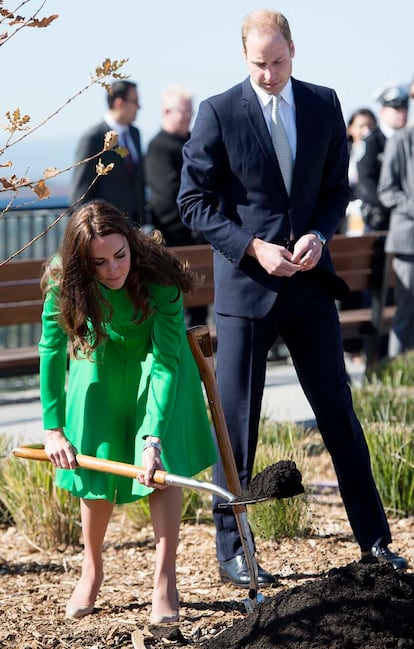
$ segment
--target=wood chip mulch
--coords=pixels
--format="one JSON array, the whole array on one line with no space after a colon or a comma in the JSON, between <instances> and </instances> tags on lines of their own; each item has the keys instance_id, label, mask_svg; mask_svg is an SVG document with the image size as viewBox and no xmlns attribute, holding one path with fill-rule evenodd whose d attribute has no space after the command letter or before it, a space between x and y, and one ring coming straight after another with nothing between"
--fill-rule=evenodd
<instances>
[{"instance_id":1,"label":"wood chip mulch","mask_svg":"<svg viewBox=\"0 0 414 649\"><path fill-rule=\"evenodd\" d=\"M80 620L65 620L63 611L79 575L82 557L81 548L49 552L34 549L13 527L0 529L0 647L6 649L102 649L106 648L151 649L180 646L202 647L209 640L249 614L244 603L248 592L221 583L218 575L214 543L215 535L212 523L183 524L178 555L178 581L181 621L174 627L153 628L148 625L151 597L154 551L151 527L136 530L119 507L110 524L105 547L105 580L97 600L94 614ZM257 539L259 563L279 577L275 588L262 589L261 594L268 598L327 574L330 569L344 566L359 559L358 548L354 542L337 489L325 483L309 498L312 533L308 538L283 539L279 542ZM414 519L390 520L394 539L392 549L400 551L414 567Z\"/></svg>"}]
</instances>

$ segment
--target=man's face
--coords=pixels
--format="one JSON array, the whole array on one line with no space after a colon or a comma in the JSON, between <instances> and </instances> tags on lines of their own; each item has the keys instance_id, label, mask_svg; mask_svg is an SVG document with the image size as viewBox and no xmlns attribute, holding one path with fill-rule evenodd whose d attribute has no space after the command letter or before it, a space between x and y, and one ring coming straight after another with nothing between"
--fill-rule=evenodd
<instances>
[{"instance_id":1,"label":"man's face","mask_svg":"<svg viewBox=\"0 0 414 649\"><path fill-rule=\"evenodd\" d=\"M248 33L245 46L244 57L246 63L251 77L255 83L267 93L271 95L276 95L281 91L288 81L291 75L292 69L292 60L295 53L295 49L292 41L289 45L280 31L274 31L267 33L260 32L253 30Z\"/></svg>"},{"instance_id":2,"label":"man's face","mask_svg":"<svg viewBox=\"0 0 414 649\"><path fill-rule=\"evenodd\" d=\"M128 125L132 123L136 118L137 112L140 107L139 101L138 94L135 88L130 88L127 94L125 99L119 99L118 104L119 120L118 120L121 124Z\"/></svg>"},{"instance_id":3,"label":"man's face","mask_svg":"<svg viewBox=\"0 0 414 649\"><path fill-rule=\"evenodd\" d=\"M399 108L395 108L390 106L383 106L381 109L381 118L387 126L393 129L397 129L405 127L407 123L408 115L408 109L404 107Z\"/></svg>"},{"instance_id":4,"label":"man's face","mask_svg":"<svg viewBox=\"0 0 414 649\"><path fill-rule=\"evenodd\" d=\"M193 113L193 107L192 100L187 98L181 97L176 106L165 110L165 119L168 125L168 131L184 136L188 135L191 120Z\"/></svg>"}]
</instances>

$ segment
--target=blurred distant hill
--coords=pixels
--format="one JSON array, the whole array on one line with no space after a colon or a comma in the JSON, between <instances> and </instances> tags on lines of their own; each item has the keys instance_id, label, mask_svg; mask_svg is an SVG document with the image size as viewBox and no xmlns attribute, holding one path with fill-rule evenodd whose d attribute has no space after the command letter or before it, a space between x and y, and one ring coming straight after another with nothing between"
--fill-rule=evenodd
<instances>
[{"instance_id":1,"label":"blurred distant hill","mask_svg":"<svg viewBox=\"0 0 414 649\"><path fill-rule=\"evenodd\" d=\"M13 161L13 167L4 169L2 175L10 175L13 173L19 176L27 176L31 179L38 179L42 177L46 167L56 167L61 170L68 167L73 163L75 155L76 142L62 138L51 141L45 140L37 140L29 136L28 138L6 149L1 158L2 163L9 160ZM62 185L68 185L70 178L69 173L60 176Z\"/></svg>"},{"instance_id":2,"label":"blurred distant hill","mask_svg":"<svg viewBox=\"0 0 414 649\"><path fill-rule=\"evenodd\" d=\"M72 165L74 160L76 143L71 140L60 139L52 142L28 139L6 149L1 159L2 163L10 160L14 163L12 167L6 167L1 170L1 175L7 177L14 174L19 177L27 176L31 180L38 180L43 177L44 171L47 167L55 167L60 170L66 169ZM71 170L57 177L46 181L51 192L51 198L40 202L46 207L61 206L67 204ZM22 190L18 195L14 205L30 202L33 207L35 206L33 202L36 197L30 190ZM0 208L4 207L10 199L11 192L0 192Z\"/></svg>"}]
</instances>

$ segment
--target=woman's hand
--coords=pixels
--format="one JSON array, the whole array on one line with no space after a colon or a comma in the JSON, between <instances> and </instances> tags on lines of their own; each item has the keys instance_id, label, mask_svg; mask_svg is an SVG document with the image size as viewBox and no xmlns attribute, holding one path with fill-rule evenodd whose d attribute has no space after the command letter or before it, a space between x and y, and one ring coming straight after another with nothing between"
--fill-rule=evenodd
<instances>
[{"instance_id":1,"label":"woman's hand","mask_svg":"<svg viewBox=\"0 0 414 649\"><path fill-rule=\"evenodd\" d=\"M145 474L139 475L137 479L142 484L148 487L158 489L163 489L168 485L162 485L154 482L153 478L155 471L159 470L166 471L160 457L161 449L156 447L144 445L144 448L142 454L142 465L146 470ZM150 441L160 444L160 440L152 437ZM145 441L148 442L149 438Z\"/></svg>"},{"instance_id":2,"label":"woman's hand","mask_svg":"<svg viewBox=\"0 0 414 649\"><path fill-rule=\"evenodd\" d=\"M45 431L46 440L45 447L45 452L52 463L57 467L65 469L72 469L77 466L76 457L76 450L66 438L61 428L51 429Z\"/></svg>"}]
</instances>

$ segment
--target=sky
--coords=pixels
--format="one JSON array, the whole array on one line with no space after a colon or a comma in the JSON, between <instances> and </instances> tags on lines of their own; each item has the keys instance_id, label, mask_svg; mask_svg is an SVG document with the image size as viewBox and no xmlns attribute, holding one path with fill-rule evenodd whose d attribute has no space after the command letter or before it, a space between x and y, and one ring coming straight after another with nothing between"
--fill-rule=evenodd
<instances>
[{"instance_id":1,"label":"sky","mask_svg":"<svg viewBox=\"0 0 414 649\"><path fill-rule=\"evenodd\" d=\"M373 98L374 91L383 84L407 83L414 77L414 0L297 0L281 0L277 4L242 0L117 0L46 0L40 15L58 14L59 18L46 29L23 29L0 48L0 57L3 73L0 101L0 124L5 125L4 113L19 107L21 112L30 114L32 127L44 120L88 84L95 69L105 59L129 59L122 69L138 86L141 104L136 123L141 132L144 148L160 128L160 97L164 87L178 82L194 93L195 110L202 99L221 92L245 78L248 74L242 57L240 30L243 18L252 11L263 8L278 9L288 17L296 50L292 73L296 78L336 88L346 120L355 108L366 106L378 113L378 106ZM79 136L91 126L100 121L106 109L105 90L96 85L68 103L61 112L23 142L6 150L0 163L9 158L14 162L13 170L17 175L28 172L29 177L48 166L62 167L71 165ZM18 11L27 17L40 7L42 1L31 0ZM20 1L4 0L4 6L13 11ZM6 139L6 132L0 134L1 147Z\"/></svg>"}]
</instances>

